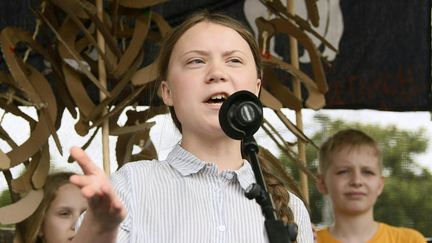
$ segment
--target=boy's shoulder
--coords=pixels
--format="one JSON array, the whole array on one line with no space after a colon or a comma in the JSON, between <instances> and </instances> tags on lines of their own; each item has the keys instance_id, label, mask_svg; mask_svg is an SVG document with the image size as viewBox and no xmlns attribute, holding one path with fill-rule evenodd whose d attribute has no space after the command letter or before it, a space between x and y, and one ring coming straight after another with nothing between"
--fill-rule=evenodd
<instances>
[{"instance_id":1,"label":"boy's shoulder","mask_svg":"<svg viewBox=\"0 0 432 243\"><path fill-rule=\"evenodd\" d=\"M421 243L425 243L426 241L424 236L418 231L414 229L405 227L398 227L383 223L380 223L380 228L378 233L377 236L382 237L379 242L380 242L385 239L391 240L387 242L392 242Z\"/></svg>"},{"instance_id":2,"label":"boy's shoulder","mask_svg":"<svg viewBox=\"0 0 432 243\"><path fill-rule=\"evenodd\" d=\"M331 234L329 231L329 227L325 225L318 225L314 226L314 233L315 239L317 243L339 243Z\"/></svg>"},{"instance_id":3,"label":"boy's shoulder","mask_svg":"<svg viewBox=\"0 0 432 243\"><path fill-rule=\"evenodd\" d=\"M421 233L416 230L411 228L401 227L392 226L384 223L380 223L380 226L378 231L369 242L374 243L419 243L426 243L426 239ZM321 243L321 242L330 243L340 243L330 234L328 226L323 226L321 227L315 227L315 232L316 242Z\"/></svg>"}]
</instances>

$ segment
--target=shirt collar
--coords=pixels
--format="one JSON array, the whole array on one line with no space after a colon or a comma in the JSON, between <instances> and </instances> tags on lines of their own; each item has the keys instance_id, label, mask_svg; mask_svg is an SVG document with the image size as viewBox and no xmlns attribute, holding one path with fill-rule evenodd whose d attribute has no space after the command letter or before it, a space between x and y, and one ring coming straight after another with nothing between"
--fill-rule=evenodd
<instances>
[{"instance_id":1,"label":"shirt collar","mask_svg":"<svg viewBox=\"0 0 432 243\"><path fill-rule=\"evenodd\" d=\"M181 175L186 176L196 173L202 169L205 165L206 163L195 156L186 150L181 147L180 144L176 144L172 151L168 154L167 159L166 159L169 164L178 171L179 171Z\"/></svg>"},{"instance_id":2,"label":"shirt collar","mask_svg":"<svg viewBox=\"0 0 432 243\"><path fill-rule=\"evenodd\" d=\"M255 176L252 169L251 164L246 160L244 160L243 166L237 170L234 171L240 184L240 185L244 190L252 184L256 182Z\"/></svg>"},{"instance_id":3,"label":"shirt collar","mask_svg":"<svg viewBox=\"0 0 432 243\"><path fill-rule=\"evenodd\" d=\"M166 161L183 176L188 176L196 173L203 169L208 163L199 159L194 155L189 152L180 146L180 144L176 144L172 151L168 155ZM253 183L256 182L254 174L250 163L245 159L242 167L237 170L232 171L237 179L240 185L244 190Z\"/></svg>"}]
</instances>

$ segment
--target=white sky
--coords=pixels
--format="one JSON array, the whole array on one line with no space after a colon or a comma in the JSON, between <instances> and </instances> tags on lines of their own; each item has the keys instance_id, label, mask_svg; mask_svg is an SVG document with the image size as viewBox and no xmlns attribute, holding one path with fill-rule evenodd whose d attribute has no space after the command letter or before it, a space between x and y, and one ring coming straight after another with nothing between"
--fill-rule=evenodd
<instances>
[{"instance_id":1,"label":"white sky","mask_svg":"<svg viewBox=\"0 0 432 243\"><path fill-rule=\"evenodd\" d=\"M423 126L427 132L427 137L432 137L432 127L431 116L429 112L386 112L370 110L326 110L314 111L306 109L302 111L304 126L304 133L308 136L312 136L315 131L320 128L320 124L313 123L312 119L315 114L325 114L333 118L338 118L347 121L355 121L372 124L387 125L393 124L402 129L416 130ZM50 137L51 144L50 149L52 167L64 170L70 170L81 173L80 168L74 163L70 164L66 162L69 155L69 148L74 145L80 146L87 141L87 137L82 137L75 133L74 126L75 122L68 112L64 113L62 125L58 132L62 144L63 156L59 152ZM180 140L179 134L172 123L170 116L165 115L155 118L156 124L151 131L151 137L161 159L165 158L172 146ZM16 143L21 144L28 138L28 124L23 120L8 114L2 118L1 123L3 127L12 137ZM101 139L100 134L94 140L87 150L91 157L102 167L102 160ZM263 131L259 131L255 136L257 142L270 150L277 155L278 151ZM422 165L426 166L432 170L432 143L427 151L424 155L417 157L417 162ZM110 151L111 171L115 171L116 167L115 156L115 144L116 140L114 136L110 140ZM286 140L293 141L293 135L281 124L271 122ZM265 110L265 118L270 121L277 120L270 110ZM2 141L0 141L0 148L5 153L9 152L10 148ZM296 120L293 112L287 110L285 112L292 122ZM0 176L0 190L6 187L6 183L2 174ZM15 176L22 168L22 166L18 166L12 170ZM34 117L34 111L30 110L30 114ZM0 109L0 115L4 114Z\"/></svg>"}]
</instances>

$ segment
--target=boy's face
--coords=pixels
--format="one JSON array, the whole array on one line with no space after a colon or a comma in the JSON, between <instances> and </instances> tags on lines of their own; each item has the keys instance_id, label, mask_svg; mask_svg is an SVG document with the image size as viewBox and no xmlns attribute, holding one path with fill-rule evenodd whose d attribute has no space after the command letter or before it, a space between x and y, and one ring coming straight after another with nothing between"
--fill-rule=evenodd
<instances>
[{"instance_id":1,"label":"boy's face","mask_svg":"<svg viewBox=\"0 0 432 243\"><path fill-rule=\"evenodd\" d=\"M384 181L379 164L379 160L374 149L369 146L363 146L356 148L351 148L347 147L335 152L332 160L327 170L321 179L319 186L321 192L330 196L333 206L334 214L340 213L350 215L355 215L367 213L373 213L373 207L378 197L381 193L384 185Z\"/></svg>"}]
</instances>

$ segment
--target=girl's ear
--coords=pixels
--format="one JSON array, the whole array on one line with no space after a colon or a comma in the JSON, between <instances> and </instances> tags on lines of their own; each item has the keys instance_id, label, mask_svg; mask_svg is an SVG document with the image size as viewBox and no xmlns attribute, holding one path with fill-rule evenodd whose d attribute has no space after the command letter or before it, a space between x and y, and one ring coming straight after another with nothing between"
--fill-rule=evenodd
<instances>
[{"instance_id":1,"label":"girl's ear","mask_svg":"<svg viewBox=\"0 0 432 243\"><path fill-rule=\"evenodd\" d=\"M256 91L255 93L258 97L261 89L261 85L262 83L261 79L257 79L257 84L256 82L257 87L256 85Z\"/></svg>"},{"instance_id":2,"label":"girl's ear","mask_svg":"<svg viewBox=\"0 0 432 243\"><path fill-rule=\"evenodd\" d=\"M318 190L321 194L326 195L328 192L327 187L326 187L324 179L322 175L318 175L317 177L316 186Z\"/></svg>"},{"instance_id":3,"label":"girl's ear","mask_svg":"<svg viewBox=\"0 0 432 243\"><path fill-rule=\"evenodd\" d=\"M164 102L166 106L171 106L173 105L172 98L172 94L168 84L166 81L162 81L161 84L161 95Z\"/></svg>"},{"instance_id":4,"label":"girl's ear","mask_svg":"<svg viewBox=\"0 0 432 243\"><path fill-rule=\"evenodd\" d=\"M42 239L44 235L43 234L43 227L41 226L38 232L37 236L41 239Z\"/></svg>"}]
</instances>

